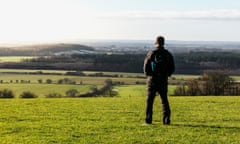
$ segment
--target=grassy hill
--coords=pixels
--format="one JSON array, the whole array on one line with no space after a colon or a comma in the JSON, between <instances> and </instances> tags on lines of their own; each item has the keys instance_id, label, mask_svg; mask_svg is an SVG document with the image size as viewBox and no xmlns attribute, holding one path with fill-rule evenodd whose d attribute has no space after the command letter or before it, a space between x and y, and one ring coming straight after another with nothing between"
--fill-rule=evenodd
<instances>
[{"instance_id":1,"label":"grassy hill","mask_svg":"<svg viewBox=\"0 0 240 144\"><path fill-rule=\"evenodd\" d=\"M142 78L136 78L141 74L125 73L115 73L105 72L106 75L114 75L118 74L121 77L112 77L113 82L124 82L124 85L118 85L113 87L118 91L119 95L115 97L108 98L104 97L94 98L54 98L50 99L44 98L46 94L56 92L64 95L65 91L73 88L78 90L82 93L88 92L93 85L102 86L107 77L73 76L63 75L68 71L53 71L45 70L38 74L33 74L34 71L24 70L1 70L0 80L4 81L0 85L0 90L7 88L13 90L17 98L11 99L0 99L0 143L7 144L19 143L24 144L61 143L73 144L86 143L90 144L101 143L117 144L142 143L173 143L206 143L210 144L223 143L240 143L240 137L239 109L240 101L239 97L229 96L225 97L221 96L182 97L178 96L169 96L172 113L172 124L169 126L162 125L161 105L159 101L159 97L156 97L154 107L153 124L148 126L143 125L145 114L146 87L143 83L146 80ZM18 97L22 91L30 91L38 95L40 98L32 99L23 99ZM66 84L55 84L61 78L67 78L84 82L80 85ZM198 76L192 76L176 75L174 79L182 81L188 79L195 78ZM44 83L47 79L51 79L54 83L50 84ZM169 95L174 90L174 86L169 86ZM30 81L30 83L20 83L21 80L26 81ZM37 82L40 78L44 82L40 84ZM136 81L140 82L143 84L135 85ZM94 72L84 72L87 74L94 74Z\"/></svg>"},{"instance_id":2,"label":"grassy hill","mask_svg":"<svg viewBox=\"0 0 240 144\"><path fill-rule=\"evenodd\" d=\"M172 110L172 123L169 127L161 124L161 109L158 97L154 106L153 124L149 126L144 126L144 117L145 97L141 96L135 96L133 97L102 98L66 99L36 99L32 100L14 99L8 99L0 100L1 109L0 122L0 139L1 143L8 144L16 143L27 144L58 143L79 144L84 143L93 144L97 143L116 144L143 143L167 143L171 144L182 143L206 143L210 144L231 143L240 143L239 106L240 102L238 97L170 97L170 102Z\"/></svg>"}]
</instances>

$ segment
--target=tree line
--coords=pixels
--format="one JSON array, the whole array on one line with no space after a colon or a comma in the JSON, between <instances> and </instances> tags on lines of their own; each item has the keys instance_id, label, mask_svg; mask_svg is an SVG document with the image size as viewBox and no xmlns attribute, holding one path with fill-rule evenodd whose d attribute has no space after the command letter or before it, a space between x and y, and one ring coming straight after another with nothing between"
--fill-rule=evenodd
<instances>
[{"instance_id":1,"label":"tree line","mask_svg":"<svg viewBox=\"0 0 240 144\"><path fill-rule=\"evenodd\" d=\"M38 69L68 70L85 71L99 71L122 72L128 72L143 73L143 62L146 54L74 54L72 55L65 55L55 56L41 57L28 60L18 63L0 63L0 68L15 68ZM230 74L239 75L240 73L239 65L240 61L240 57L239 53L225 52L190 52L188 53L180 53L174 54L175 63L176 67L176 74L200 74L206 70L228 70Z\"/></svg>"}]
</instances>

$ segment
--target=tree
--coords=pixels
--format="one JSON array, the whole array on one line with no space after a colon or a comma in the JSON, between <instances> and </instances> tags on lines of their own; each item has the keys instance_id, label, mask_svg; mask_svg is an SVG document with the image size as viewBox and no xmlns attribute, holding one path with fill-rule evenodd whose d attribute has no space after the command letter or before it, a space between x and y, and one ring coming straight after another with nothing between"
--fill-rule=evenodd
<instances>
[{"instance_id":1,"label":"tree","mask_svg":"<svg viewBox=\"0 0 240 144\"><path fill-rule=\"evenodd\" d=\"M174 95L179 96L183 96L187 95L187 90L185 84L184 84L177 86L175 90L174 91Z\"/></svg>"},{"instance_id":2,"label":"tree","mask_svg":"<svg viewBox=\"0 0 240 144\"><path fill-rule=\"evenodd\" d=\"M207 95L224 95L224 89L233 82L233 79L228 76L226 72L222 71L208 71L203 74L203 78L202 78L205 83L205 92L203 92Z\"/></svg>"},{"instance_id":3,"label":"tree","mask_svg":"<svg viewBox=\"0 0 240 144\"><path fill-rule=\"evenodd\" d=\"M0 90L0 98L14 98L15 97L13 91L8 89L2 89L4 90Z\"/></svg>"},{"instance_id":4,"label":"tree","mask_svg":"<svg viewBox=\"0 0 240 144\"><path fill-rule=\"evenodd\" d=\"M174 95L188 95L192 96L201 95L217 95L215 96L221 95L225 95L226 91L225 90L230 87L230 88L234 86L233 84L233 80L225 71L221 71L217 70L219 71L205 71L201 78L187 81L187 84L184 84L177 87L174 93ZM238 89L237 88L236 85L234 88ZM228 94L230 94L229 92Z\"/></svg>"},{"instance_id":5,"label":"tree","mask_svg":"<svg viewBox=\"0 0 240 144\"><path fill-rule=\"evenodd\" d=\"M198 80L192 79L194 80L189 80L187 84L188 89L187 90L187 94L192 96L201 95L201 91L199 87L199 83Z\"/></svg>"}]
</instances>

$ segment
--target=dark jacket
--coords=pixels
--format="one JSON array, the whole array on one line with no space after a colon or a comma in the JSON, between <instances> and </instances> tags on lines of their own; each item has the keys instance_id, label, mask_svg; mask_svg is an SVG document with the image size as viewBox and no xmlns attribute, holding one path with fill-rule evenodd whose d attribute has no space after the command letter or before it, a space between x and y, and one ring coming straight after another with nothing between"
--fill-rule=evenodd
<instances>
[{"instance_id":1,"label":"dark jacket","mask_svg":"<svg viewBox=\"0 0 240 144\"><path fill-rule=\"evenodd\" d=\"M164 55L166 56L166 70L163 71L166 71L162 74L160 75L165 75L167 77L172 75L175 70L175 66L173 57L171 53L167 50L162 47L159 47L153 50L149 51L144 61L144 74L147 76L154 76L151 70L151 61L153 61L153 58L156 53L159 52Z\"/></svg>"}]
</instances>

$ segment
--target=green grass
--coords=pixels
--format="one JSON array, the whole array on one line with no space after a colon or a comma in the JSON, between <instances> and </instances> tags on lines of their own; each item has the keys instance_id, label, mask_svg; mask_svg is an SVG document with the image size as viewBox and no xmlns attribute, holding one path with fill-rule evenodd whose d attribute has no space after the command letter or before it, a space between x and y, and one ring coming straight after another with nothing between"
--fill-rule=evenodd
<instances>
[{"instance_id":1,"label":"green grass","mask_svg":"<svg viewBox=\"0 0 240 144\"><path fill-rule=\"evenodd\" d=\"M116 75L124 77L134 77L138 76L141 77L139 76L143 77L145 75L142 73L133 73L119 72L102 72L103 74L108 75ZM92 71L84 71L85 74L93 74L98 73L100 72Z\"/></svg>"},{"instance_id":2,"label":"green grass","mask_svg":"<svg viewBox=\"0 0 240 144\"><path fill-rule=\"evenodd\" d=\"M66 91L70 89L75 89L79 91L82 94L89 92L91 87L93 84L76 85L72 85L62 84L61 85L55 84L19 84L13 83L15 84L0 84L0 90L5 89L9 89L13 91L17 98L20 94L25 91L30 91L36 94L40 97L44 97L48 94L53 93L58 93L64 96ZM138 97L140 96L145 97L146 95L146 86L144 85L123 85L121 86L115 86L114 89L118 91L120 97ZM175 86L169 86L169 95L173 95L173 92L175 88ZM102 85L98 84L100 85L95 85L100 88Z\"/></svg>"},{"instance_id":3,"label":"green grass","mask_svg":"<svg viewBox=\"0 0 240 144\"><path fill-rule=\"evenodd\" d=\"M92 85L69 85L61 84L63 85L49 84L0 84L0 90L5 89L9 89L13 91L16 97L19 97L22 92L27 91L33 92L35 94L39 97L46 97L46 95L53 93L57 93L63 95L61 96L65 96L66 91L70 89L75 89L77 90L82 94L89 92ZM101 87L100 85L99 87Z\"/></svg>"},{"instance_id":4,"label":"green grass","mask_svg":"<svg viewBox=\"0 0 240 144\"><path fill-rule=\"evenodd\" d=\"M17 98L20 94L25 91L30 91L36 94L40 97L44 97L48 94L53 93L58 93L64 96L66 91L70 89L76 89L82 94L89 92L91 87L95 85L99 88L103 85L106 78L88 78L90 77L84 78L80 78L83 83L82 85L78 85L60 84L40 84L37 82L37 78L34 76L26 76L20 79L26 80L31 79L32 84L28 84L16 83L14 80L14 83L9 83L9 80L5 79L4 78L5 83L1 84L0 85L0 90L5 89L9 89L13 91ZM114 89L118 91L120 97L133 97L146 96L146 85L136 85L130 84L132 85L127 85L115 86ZM176 86L172 86L170 85L168 91L169 89L169 95L173 95L174 90ZM55 82L63 76L51 76L51 77L54 81ZM20 78L18 76L16 77L11 77L14 79ZM44 79L43 77L43 81L45 81L47 77L45 77ZM128 83L132 81L128 80ZM76 77L75 80L77 79Z\"/></svg>"},{"instance_id":5,"label":"green grass","mask_svg":"<svg viewBox=\"0 0 240 144\"><path fill-rule=\"evenodd\" d=\"M183 80L196 79L200 77L199 75L174 75L171 77L174 77L178 80Z\"/></svg>"},{"instance_id":6,"label":"green grass","mask_svg":"<svg viewBox=\"0 0 240 144\"><path fill-rule=\"evenodd\" d=\"M41 144L60 143L75 144L84 143L88 144L103 143L115 144L127 143L125 144L134 143L167 143L171 144L182 143L186 144L199 143L211 144L234 143L240 143L240 126L239 111L240 99L237 97L170 97L170 101L172 112L172 125L168 126L161 125L161 109L159 99L155 99L153 120L153 124L149 126L142 126L144 118L145 97L140 96L136 97L104 98L65 99L35 99L31 100L17 99L0 99L0 142L6 144Z\"/></svg>"},{"instance_id":7,"label":"green grass","mask_svg":"<svg viewBox=\"0 0 240 144\"><path fill-rule=\"evenodd\" d=\"M0 75L0 80L4 81L0 85L0 90L5 89L9 89L13 91L17 98L20 94L25 91L30 91L34 93L40 97L46 97L44 96L50 93L59 93L64 96L66 91L70 89L76 89L82 94L83 94L90 91L90 87L93 86L102 87L106 79L111 79L115 82L124 82L124 83L129 85L129 84L133 85L134 84L138 81L139 82L145 82L145 79L131 78L119 78L99 77L89 77L83 76L85 77L77 76L76 76L54 75L24 74L14 74L4 73ZM77 82L77 84L82 83L82 85L59 85L57 84L58 80L63 79L68 78ZM53 82L53 84L46 84L46 79L51 79ZM30 84L25 84L20 82L23 81L30 81ZM43 84L39 84L38 81L40 78L43 82ZM29 72L31 71L23 70L25 71L20 71L23 72Z\"/></svg>"},{"instance_id":8,"label":"green grass","mask_svg":"<svg viewBox=\"0 0 240 144\"><path fill-rule=\"evenodd\" d=\"M85 77L79 76L75 76L57 75L42 75L24 74L5 74L5 73L0 75L0 80L2 80L5 82L10 82L11 80L14 82L17 80L30 80L32 84L33 83L38 83L38 80L41 79L44 81L48 80L46 79L51 79L55 83L60 79L67 78L72 79L78 82L78 84L81 80L84 84L97 84L95 85L103 84L106 79L111 79L116 82L123 82L126 84L136 84L137 80L139 82L143 82L147 81L145 79L133 78L118 78L100 77L91 77L83 76Z\"/></svg>"},{"instance_id":9,"label":"green grass","mask_svg":"<svg viewBox=\"0 0 240 144\"><path fill-rule=\"evenodd\" d=\"M145 97L146 95L146 86L144 85L126 85L122 86L118 86L114 88L118 91L119 95L119 96L124 97L140 97L138 96Z\"/></svg>"},{"instance_id":10,"label":"green grass","mask_svg":"<svg viewBox=\"0 0 240 144\"><path fill-rule=\"evenodd\" d=\"M124 85L122 86L118 86L114 88L118 91L118 92L121 97L140 97L138 96L145 97L146 95L146 85ZM168 88L168 95L173 95L174 93L174 89L175 91L176 86L169 85Z\"/></svg>"},{"instance_id":11,"label":"green grass","mask_svg":"<svg viewBox=\"0 0 240 144\"><path fill-rule=\"evenodd\" d=\"M149 126L143 126L145 113L146 85L135 85L136 81L145 82L145 79L133 78L126 78L138 74L126 74L121 78L110 78L114 81L118 81L123 82L128 85L117 86L113 87L119 92L119 96L114 98L78 98L80 99L60 98L49 99L43 98L45 94L57 92L64 95L67 90L73 88L79 90L81 94L89 91L92 85L102 86L107 77L88 77L55 75L43 75L9 74L1 73L0 78L4 83L0 85L0 89L7 88L13 90L17 97L23 91L31 91L40 96L40 98L34 99L0 99L0 143L7 144L50 144L59 143L75 144L84 143L88 144L103 143L115 144L126 143L145 143L149 144L156 143L182 143L186 144L199 143L213 144L232 143L240 143L240 122L239 113L240 97L184 97L170 96L169 99L172 111L172 125L168 126L162 125L161 105L158 96L155 100L154 107L153 124ZM46 79L52 79L54 83L63 78L69 78L78 82L82 81L84 85L67 85L45 84L38 84L38 79L42 79L45 83ZM177 75L175 79L182 80L197 78L198 76ZM32 84L17 84L15 80L30 80ZM169 86L169 96L173 93L175 86ZM21 70L17 72L30 72L26 70ZM10 84L10 79L14 82ZM60 72L65 73L65 71Z\"/></svg>"},{"instance_id":12,"label":"green grass","mask_svg":"<svg viewBox=\"0 0 240 144\"><path fill-rule=\"evenodd\" d=\"M233 79L237 81L240 81L240 76L232 76Z\"/></svg>"}]
</instances>

